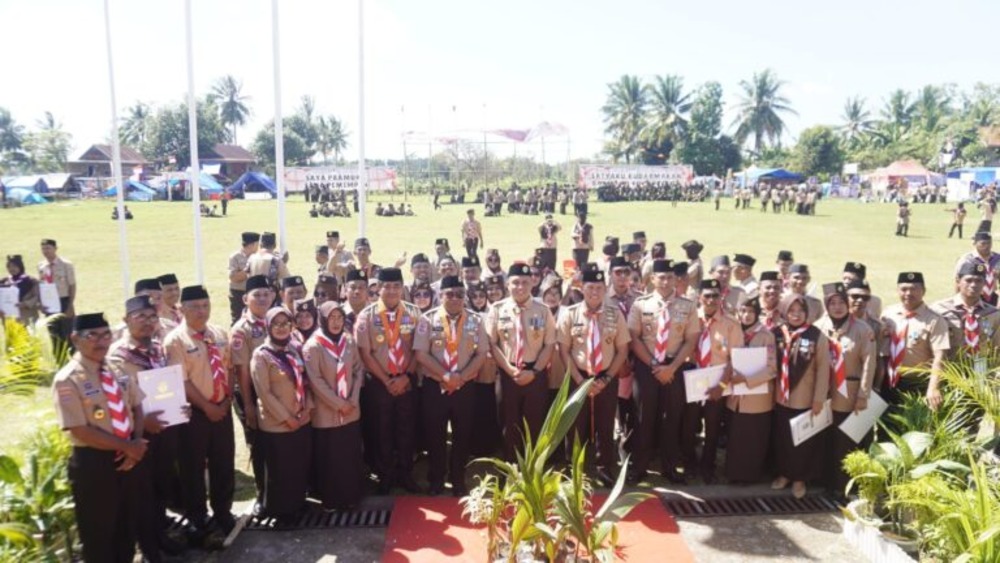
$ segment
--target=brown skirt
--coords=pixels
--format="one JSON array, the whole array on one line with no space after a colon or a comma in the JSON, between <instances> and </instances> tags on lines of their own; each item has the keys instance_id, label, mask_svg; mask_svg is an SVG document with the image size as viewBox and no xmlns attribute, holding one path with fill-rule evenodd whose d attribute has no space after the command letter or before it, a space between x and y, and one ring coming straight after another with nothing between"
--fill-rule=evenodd
<instances>
[{"instance_id":1,"label":"brown skirt","mask_svg":"<svg viewBox=\"0 0 1000 563\"><path fill-rule=\"evenodd\" d=\"M792 409L779 405L775 405L772 419L773 423L772 441L774 448L777 474L793 481L809 481L821 478L825 447L829 436L829 428L816 435L797 446L793 445L790 423L791 419L798 415L809 411L811 409Z\"/></svg>"},{"instance_id":2,"label":"brown skirt","mask_svg":"<svg viewBox=\"0 0 1000 563\"><path fill-rule=\"evenodd\" d=\"M756 483L762 479L767 461L769 444L771 438L772 412L750 414L735 412L730 412L728 443L726 451L726 477L728 481L742 483Z\"/></svg>"}]
</instances>

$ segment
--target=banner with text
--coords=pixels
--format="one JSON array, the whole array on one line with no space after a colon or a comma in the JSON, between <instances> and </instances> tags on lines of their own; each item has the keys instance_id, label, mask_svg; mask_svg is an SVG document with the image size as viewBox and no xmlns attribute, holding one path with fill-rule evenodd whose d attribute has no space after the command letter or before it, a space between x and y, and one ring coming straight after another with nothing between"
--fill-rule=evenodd
<instances>
[{"instance_id":1,"label":"banner with text","mask_svg":"<svg viewBox=\"0 0 1000 563\"><path fill-rule=\"evenodd\" d=\"M639 165L580 165L579 187L595 188L605 185L616 185L641 186L646 184L669 183L688 184L694 176L693 166L687 165L667 165L661 166Z\"/></svg>"},{"instance_id":2,"label":"banner with text","mask_svg":"<svg viewBox=\"0 0 1000 563\"><path fill-rule=\"evenodd\" d=\"M356 190L359 184L359 172L357 168L334 167L299 167L285 169L285 186L287 192L302 192L306 190L333 191ZM394 169L383 167L366 168L369 191L396 190L397 173Z\"/></svg>"}]
</instances>

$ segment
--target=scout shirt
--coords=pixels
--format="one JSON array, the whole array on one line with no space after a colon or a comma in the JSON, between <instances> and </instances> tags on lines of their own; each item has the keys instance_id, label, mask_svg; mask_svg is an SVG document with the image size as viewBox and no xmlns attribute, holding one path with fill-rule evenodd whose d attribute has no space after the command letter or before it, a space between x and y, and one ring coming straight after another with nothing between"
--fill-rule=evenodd
<instances>
[{"instance_id":1,"label":"scout shirt","mask_svg":"<svg viewBox=\"0 0 1000 563\"><path fill-rule=\"evenodd\" d=\"M386 311L383 302L379 300L365 308L358 316L355 323L355 338L359 348L368 351L387 376L401 375L412 371L413 354L412 347L415 330L421 314L418 308L410 303L401 300L394 312ZM394 374L389 369L389 347L397 337L402 339L403 356L401 370L408 370Z\"/></svg>"},{"instance_id":2,"label":"scout shirt","mask_svg":"<svg viewBox=\"0 0 1000 563\"><path fill-rule=\"evenodd\" d=\"M768 389L768 394L731 395L726 400L727 407L732 411L747 414L755 414L772 412L774 403L774 380L777 375L777 368L774 335L758 322L743 332L743 340L746 347L753 348L762 347L766 349L767 359L767 366L759 372L754 374L744 374L747 386L753 388L763 385Z\"/></svg>"},{"instance_id":3,"label":"scout shirt","mask_svg":"<svg viewBox=\"0 0 1000 563\"><path fill-rule=\"evenodd\" d=\"M550 356L547 375L548 388L551 390L558 390L561 386L567 374L567 367L561 355L554 349ZM565 313L568 307L559 305L553 313L553 317L556 327L556 341L558 344L558 328L560 319Z\"/></svg>"},{"instance_id":4,"label":"scout shirt","mask_svg":"<svg viewBox=\"0 0 1000 563\"><path fill-rule=\"evenodd\" d=\"M967 311L960 296L956 295L951 298L939 301L931 306L931 310L939 315L947 322L950 346L950 352L953 356L961 349L966 347L965 328L965 319ZM995 347L1000 346L1000 317L1000 310L981 300L973 308L973 315L977 321L979 332L979 345L981 349L987 345Z\"/></svg>"},{"instance_id":5,"label":"scout shirt","mask_svg":"<svg viewBox=\"0 0 1000 563\"><path fill-rule=\"evenodd\" d=\"M285 353L292 366L286 365L278 359L277 354L263 345L252 354L250 374L257 394L257 404L259 416L259 429L264 432L277 433L286 433L294 431L283 423L287 420L300 415L300 422L308 421L309 411L313 408L303 362L297 351L292 347L286 348ZM297 396L296 373L292 373L293 368L302 380L301 399Z\"/></svg>"},{"instance_id":6,"label":"scout shirt","mask_svg":"<svg viewBox=\"0 0 1000 563\"><path fill-rule=\"evenodd\" d=\"M573 248L578 249L584 249L593 250L594 246L594 231L592 226L588 223L582 224L578 222L573 225L572 236L574 243ZM583 239L586 234L586 240Z\"/></svg>"},{"instance_id":7,"label":"scout shirt","mask_svg":"<svg viewBox=\"0 0 1000 563\"><path fill-rule=\"evenodd\" d=\"M38 264L39 283L54 283L60 298L68 298L70 295L70 287L76 285L75 274L75 270L73 264L69 261L57 256L50 264L47 260L42 260Z\"/></svg>"},{"instance_id":8,"label":"scout shirt","mask_svg":"<svg viewBox=\"0 0 1000 563\"><path fill-rule=\"evenodd\" d=\"M185 320L168 335L163 344L167 353L168 365L182 365L184 382L190 381L198 392L208 401L212 400L214 392L214 380L206 343L193 337L197 332L190 329ZM231 360L231 349L228 343L228 336L224 330L216 326L208 324L205 330L205 338L212 341L219 351L222 358L223 367L228 377ZM233 390L232 378L229 376L228 389Z\"/></svg>"},{"instance_id":9,"label":"scout shirt","mask_svg":"<svg viewBox=\"0 0 1000 563\"><path fill-rule=\"evenodd\" d=\"M93 426L113 436L111 415L108 409L106 396L100 381L100 365L75 353L68 362L55 376L53 383L53 397L60 426L64 431L83 426ZM114 374L124 399L127 415L135 432L134 408L140 405L145 396L139 388L129 376L124 374ZM89 447L85 443L77 439L70 432L69 439L73 447Z\"/></svg>"},{"instance_id":10,"label":"scout shirt","mask_svg":"<svg viewBox=\"0 0 1000 563\"><path fill-rule=\"evenodd\" d=\"M874 332L868 323L850 316L840 329L834 329L833 320L825 314L815 325L830 339L830 349L831 371L829 392L833 411L839 412L850 412L854 410L857 397L868 399L872 390L877 362L877 345ZM846 382L848 393L846 397L838 390L834 373L834 342L839 343L843 351Z\"/></svg>"},{"instance_id":11,"label":"scout shirt","mask_svg":"<svg viewBox=\"0 0 1000 563\"><path fill-rule=\"evenodd\" d=\"M700 345L701 336L707 327L709 332L710 344L710 358L708 366L714 366L723 365L729 362L731 349L744 347L743 334L739 323L719 309L711 318L704 317L704 312L698 309L698 334L696 338ZM699 351L697 345L694 353L697 358Z\"/></svg>"},{"instance_id":12,"label":"scout shirt","mask_svg":"<svg viewBox=\"0 0 1000 563\"><path fill-rule=\"evenodd\" d=\"M229 258L228 265L228 273L230 277L235 273L248 271L248 266L249 256L241 249L232 253ZM246 291L246 279L238 282L230 281L230 289L238 291Z\"/></svg>"},{"instance_id":13,"label":"scout shirt","mask_svg":"<svg viewBox=\"0 0 1000 563\"><path fill-rule=\"evenodd\" d=\"M697 294L700 283L703 279L704 275L702 258L696 258L689 261L688 270L689 295L693 294Z\"/></svg>"},{"instance_id":14,"label":"scout shirt","mask_svg":"<svg viewBox=\"0 0 1000 563\"><path fill-rule=\"evenodd\" d=\"M741 281L737 282L737 285L748 295L755 295L759 288L759 283L753 274Z\"/></svg>"},{"instance_id":15,"label":"scout shirt","mask_svg":"<svg viewBox=\"0 0 1000 563\"><path fill-rule=\"evenodd\" d=\"M127 332L111 345L105 360L108 365L114 372L130 376L134 383L138 384L138 372L165 367L167 363L166 353L159 339L155 337L151 339L149 347L144 346Z\"/></svg>"},{"instance_id":16,"label":"scout shirt","mask_svg":"<svg viewBox=\"0 0 1000 563\"><path fill-rule=\"evenodd\" d=\"M570 359L584 378L597 375L590 373L590 363L588 353L588 340L590 336L590 313L586 302L581 302L567 308L560 317L557 328L557 340L561 348L568 350ZM596 312L600 336L600 349L602 361L601 371L607 371L614 361L618 346L627 346L630 341L630 336L626 319L617 306L605 300ZM611 373L613 377L618 373Z\"/></svg>"},{"instance_id":17,"label":"scout shirt","mask_svg":"<svg viewBox=\"0 0 1000 563\"><path fill-rule=\"evenodd\" d=\"M447 371L447 362L445 355L450 338L457 354L457 372L462 372L478 355L485 355L489 347L489 341L486 334L482 317L474 312L464 309L457 327L458 334L453 333L449 317L443 306L431 309L420 317L413 343L413 350L428 352ZM421 367L420 371L423 377L429 377Z\"/></svg>"},{"instance_id":18,"label":"scout shirt","mask_svg":"<svg viewBox=\"0 0 1000 563\"><path fill-rule=\"evenodd\" d=\"M818 338L812 339L807 335L803 335L798 338L795 346L799 347L799 355L805 354L809 362L797 384L793 384L790 390L789 400L785 402L782 396L780 385L775 384L775 402L791 409L811 409L814 402L823 403L828 397L830 382L830 366L829 341L822 331L817 329ZM784 337L779 328L774 331L777 348L783 351L784 343ZM780 364L777 378L781 377Z\"/></svg>"},{"instance_id":19,"label":"scout shirt","mask_svg":"<svg viewBox=\"0 0 1000 563\"><path fill-rule=\"evenodd\" d=\"M906 348L900 367L929 367L937 350L946 355L951 346L949 339L947 322L923 302L910 316L901 304L894 304L885 309L881 318L884 329L888 331L889 336L884 340L887 351L893 338L899 335L906 325ZM900 377L914 377L902 371Z\"/></svg>"},{"instance_id":20,"label":"scout shirt","mask_svg":"<svg viewBox=\"0 0 1000 563\"><path fill-rule=\"evenodd\" d=\"M514 361L516 332L515 318L520 317L525 337L523 359L524 365L532 365L544 347L555 343L556 339L555 321L548 307L536 300L530 298L523 308L517 304L511 296L491 305L487 313L484 327L491 344L497 346L512 365Z\"/></svg>"},{"instance_id":21,"label":"scout shirt","mask_svg":"<svg viewBox=\"0 0 1000 563\"><path fill-rule=\"evenodd\" d=\"M741 286L731 284L726 287L721 289L721 304L725 313L728 315L735 317L737 313L740 304L745 298L746 292Z\"/></svg>"},{"instance_id":22,"label":"scout shirt","mask_svg":"<svg viewBox=\"0 0 1000 563\"><path fill-rule=\"evenodd\" d=\"M632 288L628 288L623 294L617 294L613 287L609 287L606 299L606 302L615 306L622 312L623 316L626 320L626 328L630 310L634 301L642 294ZM628 399L632 397L632 380L630 379L633 374L632 366L632 362L627 360L617 374L618 380L618 397L624 399ZM606 272L606 276L610 276L610 272ZM631 356L631 349L629 353Z\"/></svg>"},{"instance_id":23,"label":"scout shirt","mask_svg":"<svg viewBox=\"0 0 1000 563\"><path fill-rule=\"evenodd\" d=\"M253 352L267 340L266 320L254 317L248 310L233 326L229 336L231 363L232 367L243 366L249 370Z\"/></svg>"},{"instance_id":24,"label":"scout shirt","mask_svg":"<svg viewBox=\"0 0 1000 563\"><path fill-rule=\"evenodd\" d=\"M667 306L670 319L670 327L667 341L666 358L674 358L685 342L697 341L700 331L697 309L695 303L683 297L674 296L667 300L663 299L657 291L637 298L630 310L628 318L628 326L632 336L640 338L651 355L655 357L658 323L663 308Z\"/></svg>"},{"instance_id":25,"label":"scout shirt","mask_svg":"<svg viewBox=\"0 0 1000 563\"><path fill-rule=\"evenodd\" d=\"M346 339L343 354L338 358L320 343L319 337L327 338L321 330L316 330L303 346L302 352L314 405L312 416L312 427L317 428L332 428L344 426L360 419L360 392L363 382L364 367L353 335L348 332L345 327L341 334L341 339ZM340 397L337 388L337 372L341 363L346 364L347 376L347 398ZM349 404L355 408L346 417L340 414L339 409Z\"/></svg>"},{"instance_id":26,"label":"scout shirt","mask_svg":"<svg viewBox=\"0 0 1000 563\"><path fill-rule=\"evenodd\" d=\"M461 229L463 237L466 240L474 239L478 241L481 237L481 225L479 221L474 219L466 219L462 222Z\"/></svg>"},{"instance_id":27,"label":"scout shirt","mask_svg":"<svg viewBox=\"0 0 1000 563\"><path fill-rule=\"evenodd\" d=\"M285 278L290 276L287 266L284 262L281 257L270 251L263 250L250 256L247 263L247 270L248 276L260 275L264 275L272 285L276 285Z\"/></svg>"}]
</instances>

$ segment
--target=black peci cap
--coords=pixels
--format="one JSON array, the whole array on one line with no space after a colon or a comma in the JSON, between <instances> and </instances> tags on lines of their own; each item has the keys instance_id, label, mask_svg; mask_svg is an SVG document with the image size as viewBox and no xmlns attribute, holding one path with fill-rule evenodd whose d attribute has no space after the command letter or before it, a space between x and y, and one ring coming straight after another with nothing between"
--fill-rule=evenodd
<instances>
[{"instance_id":1,"label":"black peci cap","mask_svg":"<svg viewBox=\"0 0 1000 563\"><path fill-rule=\"evenodd\" d=\"M398 268L389 267L391 268L382 268L378 273L377 278L379 282L402 282L403 278L401 270Z\"/></svg>"},{"instance_id":2,"label":"black peci cap","mask_svg":"<svg viewBox=\"0 0 1000 563\"><path fill-rule=\"evenodd\" d=\"M478 257L474 256L467 256L462 258L461 263L461 268L467 268L480 267L480 263Z\"/></svg>"},{"instance_id":3,"label":"black peci cap","mask_svg":"<svg viewBox=\"0 0 1000 563\"><path fill-rule=\"evenodd\" d=\"M356 269L349 269L346 273L345 278L345 282L349 283L353 281L361 281L368 282L368 276L364 270Z\"/></svg>"},{"instance_id":4,"label":"black peci cap","mask_svg":"<svg viewBox=\"0 0 1000 563\"><path fill-rule=\"evenodd\" d=\"M760 274L759 279L760 282L769 281L780 281L780 277L778 271L765 271Z\"/></svg>"},{"instance_id":5,"label":"black peci cap","mask_svg":"<svg viewBox=\"0 0 1000 563\"><path fill-rule=\"evenodd\" d=\"M443 290L457 288L464 288L464 285L461 279L457 276L446 276L441 279L440 289Z\"/></svg>"},{"instance_id":6,"label":"black peci cap","mask_svg":"<svg viewBox=\"0 0 1000 563\"><path fill-rule=\"evenodd\" d=\"M287 289L293 287L304 286L305 284L303 278L300 276L290 276L286 277L282 280L281 287L283 289Z\"/></svg>"},{"instance_id":7,"label":"black peci cap","mask_svg":"<svg viewBox=\"0 0 1000 563\"><path fill-rule=\"evenodd\" d=\"M260 241L261 235L255 232L243 232L241 235L241 239L244 246L256 243Z\"/></svg>"},{"instance_id":8,"label":"black peci cap","mask_svg":"<svg viewBox=\"0 0 1000 563\"><path fill-rule=\"evenodd\" d=\"M148 295L143 295L141 296L135 296L129 299L125 303L126 316L143 310L156 310Z\"/></svg>"},{"instance_id":9,"label":"black peci cap","mask_svg":"<svg viewBox=\"0 0 1000 563\"><path fill-rule=\"evenodd\" d=\"M595 270L587 269L582 272L582 283L606 283L604 272L599 270Z\"/></svg>"},{"instance_id":10,"label":"black peci cap","mask_svg":"<svg viewBox=\"0 0 1000 563\"><path fill-rule=\"evenodd\" d=\"M142 279L137 281L134 286L134 295L144 291L161 291L161 284L158 278L148 278L146 279Z\"/></svg>"},{"instance_id":11,"label":"black peci cap","mask_svg":"<svg viewBox=\"0 0 1000 563\"><path fill-rule=\"evenodd\" d=\"M529 265L523 262L516 262L511 264L508 270L508 277L525 276L531 276L531 269Z\"/></svg>"},{"instance_id":12,"label":"black peci cap","mask_svg":"<svg viewBox=\"0 0 1000 563\"><path fill-rule=\"evenodd\" d=\"M246 291L249 292L257 289L268 288L272 288L266 276L262 275L255 275L247 278L246 283Z\"/></svg>"},{"instance_id":13,"label":"black peci cap","mask_svg":"<svg viewBox=\"0 0 1000 563\"><path fill-rule=\"evenodd\" d=\"M719 281L714 279L703 279L699 284L699 290L703 291L706 290L719 290L721 287Z\"/></svg>"},{"instance_id":14,"label":"black peci cap","mask_svg":"<svg viewBox=\"0 0 1000 563\"><path fill-rule=\"evenodd\" d=\"M734 262L751 268L755 265L756 261L754 258L746 254L734 254L733 261Z\"/></svg>"},{"instance_id":15,"label":"black peci cap","mask_svg":"<svg viewBox=\"0 0 1000 563\"><path fill-rule=\"evenodd\" d=\"M110 327L103 313L89 313L75 316L73 320L73 332L79 332L99 328Z\"/></svg>"},{"instance_id":16,"label":"black peci cap","mask_svg":"<svg viewBox=\"0 0 1000 563\"><path fill-rule=\"evenodd\" d=\"M859 262L848 262L844 265L843 272L845 273L849 273L857 276L862 279L866 279L866 266Z\"/></svg>"},{"instance_id":17,"label":"black peci cap","mask_svg":"<svg viewBox=\"0 0 1000 563\"><path fill-rule=\"evenodd\" d=\"M205 299L209 299L209 295L206 289L202 285L186 286L182 289L181 294L180 301L185 302Z\"/></svg>"},{"instance_id":18,"label":"black peci cap","mask_svg":"<svg viewBox=\"0 0 1000 563\"><path fill-rule=\"evenodd\" d=\"M794 261L794 259L792 251L786 250L779 250L777 257L777 261Z\"/></svg>"},{"instance_id":19,"label":"black peci cap","mask_svg":"<svg viewBox=\"0 0 1000 563\"><path fill-rule=\"evenodd\" d=\"M681 261L673 264L672 270L676 276L687 276L688 274L689 263L686 261Z\"/></svg>"},{"instance_id":20,"label":"black peci cap","mask_svg":"<svg viewBox=\"0 0 1000 563\"><path fill-rule=\"evenodd\" d=\"M179 284L179 281L175 274L171 273L162 275L157 278L159 282L161 287L168 285L172 285Z\"/></svg>"},{"instance_id":21,"label":"black peci cap","mask_svg":"<svg viewBox=\"0 0 1000 563\"><path fill-rule=\"evenodd\" d=\"M924 278L921 272L903 272L898 275L897 280L897 284L901 284L912 283L916 284L918 283L922 285L924 284Z\"/></svg>"},{"instance_id":22,"label":"black peci cap","mask_svg":"<svg viewBox=\"0 0 1000 563\"><path fill-rule=\"evenodd\" d=\"M652 267L652 273L673 273L673 266L671 261L667 259L657 259L653 260Z\"/></svg>"}]
</instances>

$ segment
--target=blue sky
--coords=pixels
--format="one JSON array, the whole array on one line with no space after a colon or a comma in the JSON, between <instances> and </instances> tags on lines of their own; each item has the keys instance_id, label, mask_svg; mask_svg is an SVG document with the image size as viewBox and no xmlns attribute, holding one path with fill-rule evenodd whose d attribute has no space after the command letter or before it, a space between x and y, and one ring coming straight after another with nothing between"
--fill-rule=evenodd
<instances>
[{"instance_id":1,"label":"blue sky","mask_svg":"<svg viewBox=\"0 0 1000 563\"><path fill-rule=\"evenodd\" d=\"M547 142L547 161L591 157L600 150L603 128L600 111L610 82L627 72L647 79L657 74L680 74L689 90L710 79L721 82L729 109L735 103L739 81L769 67L787 82L784 92L800 115L788 117L788 144L801 129L816 123L837 124L846 97L864 95L874 114L892 89L951 83L968 90L975 82L997 82L992 28L1000 19L1000 2L970 0L893 2L877 1L805 2L788 0L691 2L621 0L617 2L517 0L490 3L465 0L366 0L366 152L369 158L402 157L401 130L529 127L543 119L567 125L571 137ZM0 21L4 22L4 47L0 55L0 105L29 127L49 109L74 137L75 153L106 137L110 124L102 0L0 0ZM283 111L290 114L303 94L315 96L320 113L341 117L352 134L346 157L356 156L358 123L357 8L356 0L284 0L280 12ZM251 123L239 131L239 140L246 146L261 125L274 116L270 1L264 0L198 0L194 2L195 77L198 96L206 94L215 78L228 73L242 79L254 113ZM110 1L119 110L140 100L160 105L186 96L183 0ZM539 154L539 145L518 147L518 154ZM426 148L408 148L411 153L426 154Z\"/></svg>"}]
</instances>

